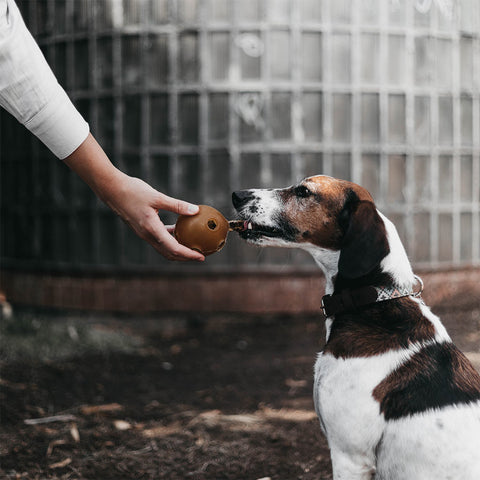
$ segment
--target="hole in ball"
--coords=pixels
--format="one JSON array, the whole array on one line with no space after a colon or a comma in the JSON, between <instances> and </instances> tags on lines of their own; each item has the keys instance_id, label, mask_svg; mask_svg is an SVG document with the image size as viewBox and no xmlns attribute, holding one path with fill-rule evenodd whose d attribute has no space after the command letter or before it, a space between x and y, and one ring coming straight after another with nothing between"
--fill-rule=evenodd
<instances>
[{"instance_id":1,"label":"hole in ball","mask_svg":"<svg viewBox=\"0 0 480 480\"><path fill-rule=\"evenodd\" d=\"M209 220L208 220L207 224L209 229L214 230L216 229L217 225L216 221L212 219L211 219Z\"/></svg>"}]
</instances>

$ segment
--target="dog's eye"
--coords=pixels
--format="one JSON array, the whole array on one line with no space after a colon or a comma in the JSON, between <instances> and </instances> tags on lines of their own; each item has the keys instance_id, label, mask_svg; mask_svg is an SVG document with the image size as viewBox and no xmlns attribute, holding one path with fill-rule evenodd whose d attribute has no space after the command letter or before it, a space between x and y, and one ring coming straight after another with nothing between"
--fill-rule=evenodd
<instances>
[{"instance_id":1,"label":"dog's eye","mask_svg":"<svg viewBox=\"0 0 480 480\"><path fill-rule=\"evenodd\" d=\"M309 197L312 193L308 188L302 185L295 187L295 189L294 191L296 196L300 198L304 198Z\"/></svg>"}]
</instances>

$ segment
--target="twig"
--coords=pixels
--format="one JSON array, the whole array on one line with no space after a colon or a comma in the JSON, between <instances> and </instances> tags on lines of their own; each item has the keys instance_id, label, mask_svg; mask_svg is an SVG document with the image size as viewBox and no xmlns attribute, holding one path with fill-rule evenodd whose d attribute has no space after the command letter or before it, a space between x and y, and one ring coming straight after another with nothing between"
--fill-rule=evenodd
<instances>
[{"instance_id":1,"label":"twig","mask_svg":"<svg viewBox=\"0 0 480 480\"><path fill-rule=\"evenodd\" d=\"M123 406L117 403L110 403L112 404L95 405L91 406L87 405L80 407L81 414L86 415L90 415L100 413L115 412L123 409Z\"/></svg>"},{"instance_id":2,"label":"twig","mask_svg":"<svg viewBox=\"0 0 480 480\"><path fill-rule=\"evenodd\" d=\"M65 422L74 421L78 419L73 415L67 414L63 414L65 415L58 415L54 416L37 418L29 419L25 419L24 422L27 425L37 425L50 423L57 422Z\"/></svg>"},{"instance_id":3,"label":"twig","mask_svg":"<svg viewBox=\"0 0 480 480\"><path fill-rule=\"evenodd\" d=\"M53 451L54 447L62 445L64 445L67 443L66 440L62 439L58 439L49 443L46 453L46 456L49 457L51 456Z\"/></svg>"},{"instance_id":4,"label":"twig","mask_svg":"<svg viewBox=\"0 0 480 480\"><path fill-rule=\"evenodd\" d=\"M49 465L49 467L50 469L63 468L70 464L72 461L72 459L71 458L67 458L62 461Z\"/></svg>"}]
</instances>

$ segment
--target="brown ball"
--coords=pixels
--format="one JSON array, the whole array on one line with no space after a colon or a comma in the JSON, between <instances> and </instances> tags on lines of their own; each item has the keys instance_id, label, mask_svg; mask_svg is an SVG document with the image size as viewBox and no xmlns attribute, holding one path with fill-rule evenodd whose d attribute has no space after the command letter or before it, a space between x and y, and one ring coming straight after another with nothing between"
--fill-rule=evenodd
<instances>
[{"instance_id":1,"label":"brown ball","mask_svg":"<svg viewBox=\"0 0 480 480\"><path fill-rule=\"evenodd\" d=\"M210 206L200 205L198 213L192 216L186 215L179 216L175 228L174 235L178 242L205 255L209 255L222 249L226 242L226 238L229 230L229 226L228 222L220 212Z\"/></svg>"}]
</instances>

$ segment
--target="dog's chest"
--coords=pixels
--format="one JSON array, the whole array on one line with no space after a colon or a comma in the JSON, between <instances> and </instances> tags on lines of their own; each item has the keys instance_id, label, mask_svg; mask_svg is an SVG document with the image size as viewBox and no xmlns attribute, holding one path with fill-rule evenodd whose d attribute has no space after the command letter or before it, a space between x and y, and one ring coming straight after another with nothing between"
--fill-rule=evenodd
<instances>
[{"instance_id":1,"label":"dog's chest","mask_svg":"<svg viewBox=\"0 0 480 480\"><path fill-rule=\"evenodd\" d=\"M347 437L353 442L375 442L374 437L380 437L384 422L378 402L372 397L372 392L379 383L409 356L409 352L402 350L396 350L372 357L352 358L336 358L332 355L323 353L319 354L315 367L315 377L314 398L316 410L329 441L334 437L343 438Z\"/></svg>"}]
</instances>

